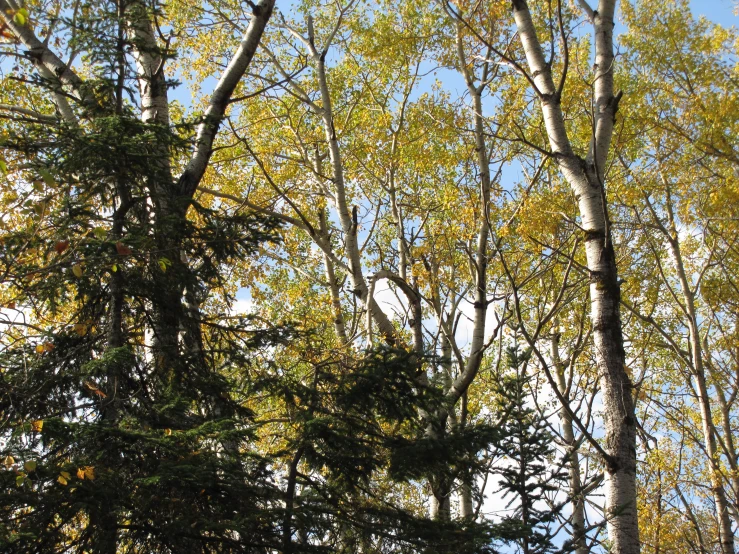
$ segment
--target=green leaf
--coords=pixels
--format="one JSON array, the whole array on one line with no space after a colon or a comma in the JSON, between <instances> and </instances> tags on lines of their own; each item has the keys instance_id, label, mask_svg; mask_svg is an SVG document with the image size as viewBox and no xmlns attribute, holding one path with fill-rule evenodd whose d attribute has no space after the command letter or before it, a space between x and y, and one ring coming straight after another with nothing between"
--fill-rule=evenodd
<instances>
[{"instance_id":1,"label":"green leaf","mask_svg":"<svg viewBox=\"0 0 739 554\"><path fill-rule=\"evenodd\" d=\"M158 259L158 264L162 272L166 272L167 268L172 265L172 261L167 258L163 257Z\"/></svg>"},{"instance_id":2,"label":"green leaf","mask_svg":"<svg viewBox=\"0 0 739 554\"><path fill-rule=\"evenodd\" d=\"M46 184L50 186L54 186L56 184L54 179L52 175L49 171L45 169L38 170L40 175Z\"/></svg>"}]
</instances>

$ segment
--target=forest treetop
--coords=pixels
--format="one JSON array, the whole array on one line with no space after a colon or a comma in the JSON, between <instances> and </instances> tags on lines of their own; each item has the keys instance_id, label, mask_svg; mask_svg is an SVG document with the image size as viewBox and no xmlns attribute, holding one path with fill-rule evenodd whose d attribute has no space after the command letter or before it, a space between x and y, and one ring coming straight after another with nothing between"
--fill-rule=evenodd
<instances>
[{"instance_id":1,"label":"forest treetop","mask_svg":"<svg viewBox=\"0 0 739 554\"><path fill-rule=\"evenodd\" d=\"M334 0L295 2L112 0L0 0L0 307L0 481L0 545L9 552L374 552L611 551L621 554L675 549L732 554L739 520L739 451L735 443L739 389L737 250L737 30L694 16L688 1L526 0L370 2Z\"/></svg>"}]
</instances>

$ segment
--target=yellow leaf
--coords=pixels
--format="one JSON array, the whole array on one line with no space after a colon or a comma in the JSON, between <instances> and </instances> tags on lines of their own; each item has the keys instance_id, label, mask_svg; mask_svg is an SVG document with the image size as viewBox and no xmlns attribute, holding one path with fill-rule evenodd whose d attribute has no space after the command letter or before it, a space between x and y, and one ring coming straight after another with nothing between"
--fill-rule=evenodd
<instances>
[{"instance_id":1,"label":"yellow leaf","mask_svg":"<svg viewBox=\"0 0 739 554\"><path fill-rule=\"evenodd\" d=\"M71 477L70 473L66 472L67 471L63 471L59 473L61 474L60 475L67 480L71 479Z\"/></svg>"},{"instance_id":2,"label":"yellow leaf","mask_svg":"<svg viewBox=\"0 0 739 554\"><path fill-rule=\"evenodd\" d=\"M6 468L8 468L12 467L15 462L14 458L11 456L9 455L5 457L4 462L3 462Z\"/></svg>"},{"instance_id":3,"label":"yellow leaf","mask_svg":"<svg viewBox=\"0 0 739 554\"><path fill-rule=\"evenodd\" d=\"M77 478L84 480L85 476L85 473L83 469L79 467L76 473Z\"/></svg>"},{"instance_id":4,"label":"yellow leaf","mask_svg":"<svg viewBox=\"0 0 739 554\"><path fill-rule=\"evenodd\" d=\"M58 476L57 480L61 485L66 486L68 482L68 481L64 476L60 475L61 476Z\"/></svg>"},{"instance_id":5,"label":"yellow leaf","mask_svg":"<svg viewBox=\"0 0 739 554\"><path fill-rule=\"evenodd\" d=\"M95 477L94 467L90 466L87 466L83 468L85 476L88 480L92 481L96 478Z\"/></svg>"},{"instance_id":6,"label":"yellow leaf","mask_svg":"<svg viewBox=\"0 0 739 554\"><path fill-rule=\"evenodd\" d=\"M83 270L80 264L77 264L73 265L72 270L73 274L78 278L81 278L83 274Z\"/></svg>"},{"instance_id":7,"label":"yellow leaf","mask_svg":"<svg viewBox=\"0 0 739 554\"><path fill-rule=\"evenodd\" d=\"M43 428L43 420L36 420L31 423L32 427L33 432L41 432Z\"/></svg>"},{"instance_id":8,"label":"yellow leaf","mask_svg":"<svg viewBox=\"0 0 739 554\"><path fill-rule=\"evenodd\" d=\"M172 434L172 430L168 428L164 430L164 432L166 436L170 436Z\"/></svg>"},{"instance_id":9,"label":"yellow leaf","mask_svg":"<svg viewBox=\"0 0 739 554\"><path fill-rule=\"evenodd\" d=\"M102 398L106 398L107 396L104 392L99 389L96 384L90 381L86 381L84 384L85 387L92 392Z\"/></svg>"},{"instance_id":10,"label":"yellow leaf","mask_svg":"<svg viewBox=\"0 0 739 554\"><path fill-rule=\"evenodd\" d=\"M31 460L24 462L24 469L29 472L34 472L37 467L37 462L32 460Z\"/></svg>"},{"instance_id":11,"label":"yellow leaf","mask_svg":"<svg viewBox=\"0 0 739 554\"><path fill-rule=\"evenodd\" d=\"M87 332L88 329L86 325L77 323L79 324L74 324L74 330L79 336L83 336L88 333Z\"/></svg>"},{"instance_id":12,"label":"yellow leaf","mask_svg":"<svg viewBox=\"0 0 739 554\"><path fill-rule=\"evenodd\" d=\"M44 345L42 344L37 344L35 347L35 351L40 354L44 352L45 350Z\"/></svg>"}]
</instances>

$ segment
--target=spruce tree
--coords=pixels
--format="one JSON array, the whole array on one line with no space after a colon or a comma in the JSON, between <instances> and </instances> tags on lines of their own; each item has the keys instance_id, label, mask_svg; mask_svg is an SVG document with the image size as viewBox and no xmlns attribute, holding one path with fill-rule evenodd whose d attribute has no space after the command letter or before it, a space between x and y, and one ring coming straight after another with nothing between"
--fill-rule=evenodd
<instances>
[{"instance_id":1,"label":"spruce tree","mask_svg":"<svg viewBox=\"0 0 739 554\"><path fill-rule=\"evenodd\" d=\"M58 116L6 126L3 142L4 157L15 169L4 185L4 193L14 195L24 218L5 228L1 258L4 292L20 320L5 329L0 396L3 427L0 448L6 471L0 472L0 548L5 552L257 552L277 543L281 493L272 480L268 460L255 452L252 414L233 399L230 369L247 367L254 343L272 340L245 320L224 319L200 309L222 278L222 265L231 259L250 255L262 241L274 239L274 221L249 213L230 214L204 208L172 178L171 164L192 150L193 125L174 126L155 120L142 120L135 102L127 101L138 75L127 52L140 47L136 25L156 15L142 2L86 2L73 17L63 12L59 19L78 49L86 53L87 78L80 86L75 123ZM38 91L59 95L59 84L30 60L27 67ZM172 83L162 79L150 86L169 87ZM154 53L165 61L170 54L164 49Z\"/></svg>"},{"instance_id":2,"label":"spruce tree","mask_svg":"<svg viewBox=\"0 0 739 554\"><path fill-rule=\"evenodd\" d=\"M513 510L496 525L496 530L507 541L517 545L522 554L543 554L555 550L556 519L565 504L551 495L561 489L566 475L561 463L556 462L556 450L553 436L549 431L545 416L530 404L530 391L532 376L525 371L531 351L520 351L518 346L508 348L506 353L509 372L500 380L497 391L500 398L501 440L496 443L497 453L503 460L493 471L500 477L498 492L508 501L506 508Z\"/></svg>"},{"instance_id":3,"label":"spruce tree","mask_svg":"<svg viewBox=\"0 0 739 554\"><path fill-rule=\"evenodd\" d=\"M269 350L300 338L287 323L262 329L251 318L230 316L225 309L232 300L224 275L230 263L252 257L261 243L278 240L276 221L253 212L202 206L194 194L199 178L187 160L203 146L203 132L216 132L221 121L215 115L175 124L167 113L168 105L151 106L146 93L165 100L173 85L156 66L142 76L141 59L147 56L162 66L175 54L153 35L159 4L135 0L82 1L74 13L32 14L48 25L60 25L75 50L84 52L85 79L52 72L31 54L20 60L28 93L37 96L39 116L5 122L2 137L3 194L16 210L3 221L0 256L1 293L15 321L3 328L0 381L0 547L3 552L187 553L434 552L483 553L495 539L488 524L432 522L392 499L383 498L380 484L390 479L413 487L415 481L440 476L450 481L498 436L494 428L474 426L429 438L426 414L439 412L443 398L439 385L419 386L418 376L432 361L400 349L377 349L349 362L338 355L312 367L311 379L302 379L252 355L258 348ZM266 394L291 416L279 432L283 451L266 451L255 412ZM28 32L27 20L16 19L12 32ZM253 17L263 17L269 1L256 5Z\"/></svg>"}]
</instances>

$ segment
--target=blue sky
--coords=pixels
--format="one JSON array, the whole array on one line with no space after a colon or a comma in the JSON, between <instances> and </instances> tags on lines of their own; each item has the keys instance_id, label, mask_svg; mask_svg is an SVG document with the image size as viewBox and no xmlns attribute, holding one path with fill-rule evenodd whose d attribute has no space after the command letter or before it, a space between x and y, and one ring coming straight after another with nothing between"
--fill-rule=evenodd
<instances>
[{"instance_id":1,"label":"blue sky","mask_svg":"<svg viewBox=\"0 0 739 554\"><path fill-rule=\"evenodd\" d=\"M735 0L692 0L690 3L691 9L695 15L703 15L715 22L727 26L737 26L739 19L734 13Z\"/></svg>"}]
</instances>

